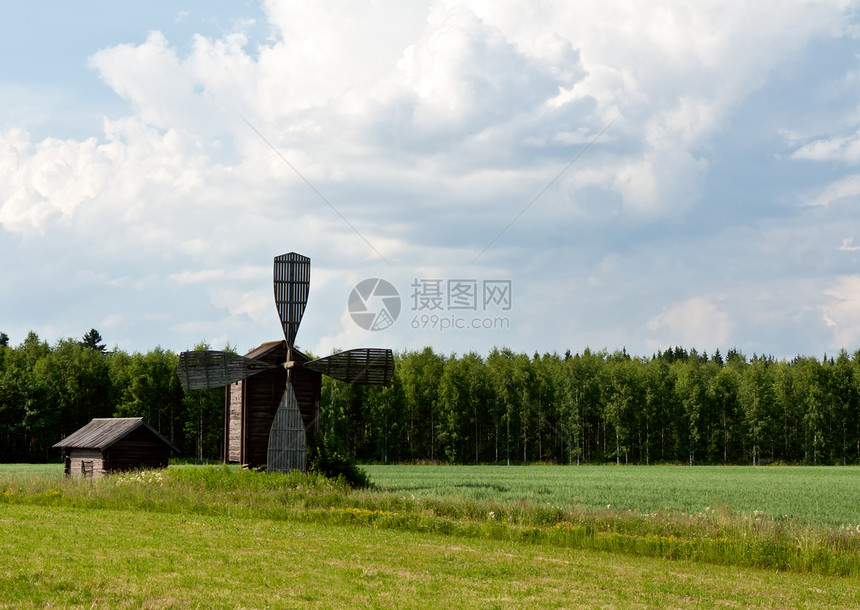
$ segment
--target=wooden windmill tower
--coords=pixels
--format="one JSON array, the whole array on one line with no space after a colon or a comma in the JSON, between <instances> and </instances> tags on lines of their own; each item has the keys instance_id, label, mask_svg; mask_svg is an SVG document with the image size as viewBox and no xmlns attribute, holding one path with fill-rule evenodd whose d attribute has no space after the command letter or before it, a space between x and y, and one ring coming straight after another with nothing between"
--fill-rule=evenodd
<instances>
[{"instance_id":1,"label":"wooden windmill tower","mask_svg":"<svg viewBox=\"0 0 860 610\"><path fill-rule=\"evenodd\" d=\"M294 253L288 253L274 258L274 295L285 340L264 344L246 356L220 351L191 351L181 353L177 372L185 390L205 389L227 386L226 438L227 458L251 466L266 466L268 470L307 470L307 434L317 428L319 419L319 399L322 373L350 384L389 385L394 371L393 355L390 349L372 348L356 348L311 361L293 346L308 298L310 282L310 258ZM251 376L259 376L260 383L251 384Z\"/></svg>"}]
</instances>

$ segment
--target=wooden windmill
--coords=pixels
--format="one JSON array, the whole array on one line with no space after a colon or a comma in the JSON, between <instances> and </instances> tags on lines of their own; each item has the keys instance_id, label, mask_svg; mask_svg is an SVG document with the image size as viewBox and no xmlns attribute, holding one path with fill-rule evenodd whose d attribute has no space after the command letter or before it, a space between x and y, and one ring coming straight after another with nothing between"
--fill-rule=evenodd
<instances>
[{"instance_id":1,"label":"wooden windmill","mask_svg":"<svg viewBox=\"0 0 860 610\"><path fill-rule=\"evenodd\" d=\"M276 410L273 406L256 415L256 426L269 425L265 466L270 470L307 470L307 435L317 424L316 412L322 373L350 384L375 385L389 385L394 371L394 361L391 349L373 348L356 348L311 361L293 346L308 298L310 282L310 258L294 253L274 257L274 296L285 340L267 345L283 349L254 350L262 356L264 352L268 357L246 357L223 351L189 351L180 354L178 373L183 387L187 390L215 388L236 383L266 371L279 384L285 370L285 384ZM251 444L264 442L251 434L242 436ZM246 453L250 455L263 455L259 447L251 447ZM249 421L255 414L245 414L241 420ZM249 465L262 465L249 460ZM272 353L277 356L273 362Z\"/></svg>"}]
</instances>

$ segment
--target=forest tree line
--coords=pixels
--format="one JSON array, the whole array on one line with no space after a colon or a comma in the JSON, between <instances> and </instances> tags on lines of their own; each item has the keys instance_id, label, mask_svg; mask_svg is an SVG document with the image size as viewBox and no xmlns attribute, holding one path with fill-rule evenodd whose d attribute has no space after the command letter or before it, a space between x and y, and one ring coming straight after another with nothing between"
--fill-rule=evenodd
<instances>
[{"instance_id":1,"label":"forest tree line","mask_svg":"<svg viewBox=\"0 0 860 610\"><path fill-rule=\"evenodd\" d=\"M0 333L0 462L41 462L58 460L61 454L51 446L97 417L141 417L180 449L184 457L217 459L221 457L224 414L224 391L220 389L184 393L177 374L178 355L158 347L146 353L129 353L119 350L108 352L98 332L93 329L80 340L68 338L50 345L31 331L20 346L10 347L6 333ZM205 350L209 345L201 344L196 347Z\"/></svg>"},{"instance_id":2,"label":"forest tree line","mask_svg":"<svg viewBox=\"0 0 860 610\"><path fill-rule=\"evenodd\" d=\"M446 357L429 349L398 354L393 385L386 388L363 388L325 380L323 387L323 430L346 443L346 450L360 460L387 462L429 460L462 463L616 463L761 464L772 463L839 464L860 463L860 350L850 356L843 350L835 357L796 357L788 361L754 355L749 359L737 350L710 355L677 347L647 357L633 357L625 351L530 355L494 348L485 358L475 353Z\"/></svg>"},{"instance_id":3,"label":"forest tree line","mask_svg":"<svg viewBox=\"0 0 860 610\"><path fill-rule=\"evenodd\" d=\"M860 464L860 351L822 358L803 356L784 361L730 350L725 357L677 347L645 357L633 357L624 350L613 352L585 350L576 354L524 354L497 348L486 354L443 355L428 349L396 353L394 382L387 388L351 386L323 377L321 430L358 461L393 462L432 461L459 463L616 463L763 464L767 463ZM0 332L0 462L58 460L59 454L51 446L95 417L140 416L183 451L183 457L221 460L223 448L224 390L184 392L175 373L179 355L157 347L145 354L106 350L97 331L92 330L80 340L64 339L51 346L31 331L19 347L8 346L8 337Z\"/></svg>"}]
</instances>

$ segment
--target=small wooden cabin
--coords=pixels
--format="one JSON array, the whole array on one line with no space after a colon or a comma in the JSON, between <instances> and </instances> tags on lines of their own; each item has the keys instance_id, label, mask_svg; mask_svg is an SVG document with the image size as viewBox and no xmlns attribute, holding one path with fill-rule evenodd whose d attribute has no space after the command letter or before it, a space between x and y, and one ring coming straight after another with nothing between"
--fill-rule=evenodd
<instances>
[{"instance_id":1,"label":"small wooden cabin","mask_svg":"<svg viewBox=\"0 0 860 610\"><path fill-rule=\"evenodd\" d=\"M179 453L178 449L155 430L139 418L97 418L56 444L54 448L62 449L64 458L66 476L100 477L110 472L130 470L136 468L166 468L171 452Z\"/></svg>"},{"instance_id":2,"label":"small wooden cabin","mask_svg":"<svg viewBox=\"0 0 860 610\"><path fill-rule=\"evenodd\" d=\"M275 415L286 387L287 373L283 365L287 357L286 344L284 340L265 343L248 353L245 357L263 361L275 367L234 383L227 387L225 402L225 462L235 462L247 467L261 467L267 465L269 435ZM298 364L292 371L292 381L306 433L314 432L319 427L320 409L321 374L312 370L303 368L301 364L311 359L293 347L293 358Z\"/></svg>"}]
</instances>

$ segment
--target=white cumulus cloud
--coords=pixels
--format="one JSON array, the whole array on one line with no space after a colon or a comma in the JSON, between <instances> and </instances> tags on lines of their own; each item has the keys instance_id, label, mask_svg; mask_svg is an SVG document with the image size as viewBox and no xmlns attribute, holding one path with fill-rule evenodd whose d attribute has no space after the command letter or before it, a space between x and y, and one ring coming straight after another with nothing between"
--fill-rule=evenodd
<instances>
[{"instance_id":1,"label":"white cumulus cloud","mask_svg":"<svg viewBox=\"0 0 860 610\"><path fill-rule=\"evenodd\" d=\"M568 274L589 289L595 303L613 302L612 316L624 310L618 286L635 286L644 295L649 340L710 347L730 339L735 327L718 297L687 298L682 289L660 290L684 277L705 277L715 268L723 278L752 277L739 254L698 255L696 238L703 235L719 251L710 226L725 221L703 208L723 206L712 180L747 134L731 122L770 80L793 67L810 46L846 36L845 24L857 5L839 0L795 3L722 1L644 3L544 0L265 2L266 35L256 37L242 18L220 33L175 38L176 11L162 31L140 32L134 42L119 39L80 59L125 106L85 108L91 117L104 113L101 129L79 138L36 137L14 121L23 111L4 112L0 130L0 249L10 259L31 261L32 268L11 270L2 280L4 288L49 268L50 288L128 338L135 320L156 319L173 333L165 342L193 344L197 332L220 338L232 333L264 340L276 332L266 261L287 249L309 254L325 279L306 333L326 349L363 338L343 319L342 279L350 268L404 279L425 272L477 278L502 275L545 289L553 276ZM765 150L762 160L856 164L860 156L855 124L847 133L817 135L786 156ZM860 194L858 176L845 173L801 185L826 223L841 225L838 239L853 233L838 204ZM763 234L757 218L738 216L738 232L767 242L746 248L776 270L802 227L794 223L779 236ZM529 340L567 341L533 321L563 318L567 294L544 297L523 294L532 305ZM845 282L836 284L828 320L851 327L841 301L850 303ZM775 206L769 184L737 204ZM699 295L743 294L745 287L727 290L702 280ZM75 278L114 290L110 299L91 294ZM636 258L640 252L658 252L656 271ZM39 328L64 328L73 321L40 320ZM630 329L620 322L604 332L624 338ZM27 299L42 303L38 285L26 286ZM27 306L17 324L34 326ZM411 339L401 331L392 341L408 346ZM154 325L136 331L148 341ZM25 86L0 82L0 92ZM619 265L608 270L600 261L627 261ZM148 310L135 314L128 302Z\"/></svg>"},{"instance_id":2,"label":"white cumulus cloud","mask_svg":"<svg viewBox=\"0 0 860 610\"><path fill-rule=\"evenodd\" d=\"M649 340L649 345L654 349L663 349L673 345L690 346L712 350L724 344L731 338L732 324L727 313L723 311L715 299L704 297L694 297L685 301L666 306L661 313L651 318L646 326L656 337Z\"/></svg>"}]
</instances>

